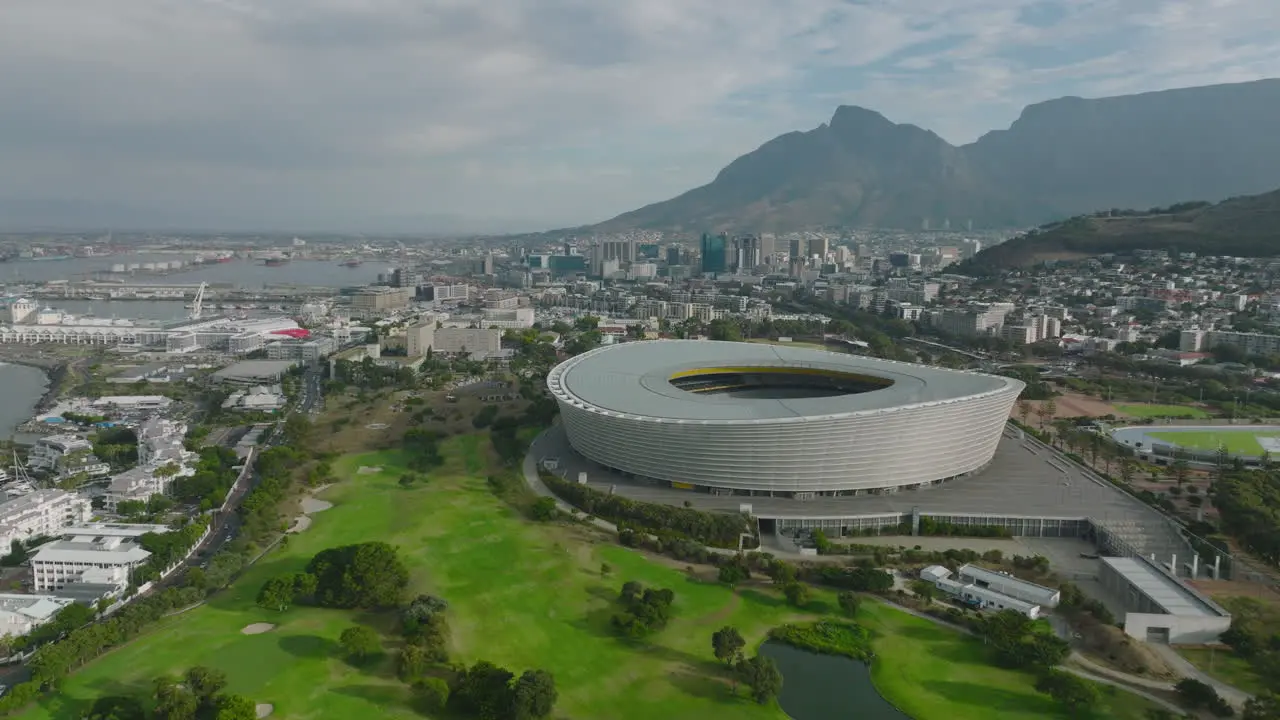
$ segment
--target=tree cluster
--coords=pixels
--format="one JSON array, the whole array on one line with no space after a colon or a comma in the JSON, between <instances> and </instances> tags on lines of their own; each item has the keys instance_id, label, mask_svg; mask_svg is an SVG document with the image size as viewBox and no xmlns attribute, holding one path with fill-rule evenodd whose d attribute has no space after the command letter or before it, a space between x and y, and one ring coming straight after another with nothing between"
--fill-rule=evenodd
<instances>
[{"instance_id":1,"label":"tree cluster","mask_svg":"<svg viewBox=\"0 0 1280 720\"><path fill-rule=\"evenodd\" d=\"M408 466L413 470L419 472L427 472L443 464L444 459L439 449L440 433L422 428L412 428L405 433L402 442L404 451L408 456Z\"/></svg>"},{"instance_id":2,"label":"tree cluster","mask_svg":"<svg viewBox=\"0 0 1280 720\"><path fill-rule=\"evenodd\" d=\"M458 676L448 695L448 707L463 715L481 720L533 720L549 716L554 708L558 695L553 676L545 670L527 670L518 677L508 670L485 661L480 661L468 668Z\"/></svg>"},{"instance_id":3,"label":"tree cluster","mask_svg":"<svg viewBox=\"0 0 1280 720\"><path fill-rule=\"evenodd\" d=\"M448 644L449 632L445 614L448 604L442 598L424 594L416 597L402 608L400 615L401 631L406 643L401 655L398 667L398 675L406 682L413 682L424 675L427 666L433 663L442 663L448 660Z\"/></svg>"},{"instance_id":4,"label":"tree cluster","mask_svg":"<svg viewBox=\"0 0 1280 720\"><path fill-rule=\"evenodd\" d=\"M190 668L182 677L163 677L156 679L151 697L155 720L256 720L256 704L246 697L225 692L227 682L224 672L207 667L198 666ZM134 696L116 695L99 697L90 708L86 720L147 720L148 714L142 700Z\"/></svg>"},{"instance_id":5,"label":"tree cluster","mask_svg":"<svg viewBox=\"0 0 1280 720\"><path fill-rule=\"evenodd\" d=\"M323 550L312 558L303 573L294 573L269 579L260 590L256 601L260 606L277 611L285 610L296 601L310 603L323 607L349 609L353 608L372 609L395 607L399 604L409 579L408 571L394 547L382 542L369 542Z\"/></svg>"},{"instance_id":6,"label":"tree cluster","mask_svg":"<svg viewBox=\"0 0 1280 720\"><path fill-rule=\"evenodd\" d=\"M1047 670L1061 663L1070 651L1068 643L1050 632L1042 631L1031 619L1016 611L1003 610L993 614L984 615L979 618L978 631L994 649L998 661L1006 667L1039 670Z\"/></svg>"},{"instance_id":7,"label":"tree cluster","mask_svg":"<svg viewBox=\"0 0 1280 720\"><path fill-rule=\"evenodd\" d=\"M204 510L220 507L238 476L237 467L240 461L233 450L224 447L217 446L200 449L194 475L176 479L172 485L172 496L180 503L199 505Z\"/></svg>"},{"instance_id":8,"label":"tree cluster","mask_svg":"<svg viewBox=\"0 0 1280 720\"><path fill-rule=\"evenodd\" d=\"M194 518L183 527L166 533L145 533L139 539L139 545L152 554L144 563L133 570L131 578L133 585L137 586L156 579L167 569L183 559L200 540L208 527L209 517L202 515Z\"/></svg>"},{"instance_id":9,"label":"tree cluster","mask_svg":"<svg viewBox=\"0 0 1280 720\"><path fill-rule=\"evenodd\" d=\"M561 499L591 515L649 532L667 531L679 534L715 547L737 548L740 535L749 530L745 517L739 514L702 512L688 508L679 508L635 501L616 495L609 495L584 485L569 482L550 473L543 475L544 482Z\"/></svg>"},{"instance_id":10,"label":"tree cluster","mask_svg":"<svg viewBox=\"0 0 1280 720\"><path fill-rule=\"evenodd\" d=\"M1224 527L1250 550L1273 564L1280 563L1280 472L1259 470L1229 474L1214 484L1211 491L1215 507L1219 512Z\"/></svg>"},{"instance_id":11,"label":"tree cluster","mask_svg":"<svg viewBox=\"0 0 1280 720\"><path fill-rule=\"evenodd\" d=\"M1233 707L1221 697L1212 686L1192 678L1186 678L1175 684L1175 690L1180 700L1188 707L1194 710L1204 709L1219 717L1230 717L1235 714Z\"/></svg>"},{"instance_id":12,"label":"tree cluster","mask_svg":"<svg viewBox=\"0 0 1280 720\"><path fill-rule=\"evenodd\" d=\"M627 581L622 587L618 598L621 610L612 616L611 624L618 633L628 638L639 638L661 630L665 627L671 616L671 607L674 600L674 592L669 589L646 588L638 581Z\"/></svg>"}]
</instances>

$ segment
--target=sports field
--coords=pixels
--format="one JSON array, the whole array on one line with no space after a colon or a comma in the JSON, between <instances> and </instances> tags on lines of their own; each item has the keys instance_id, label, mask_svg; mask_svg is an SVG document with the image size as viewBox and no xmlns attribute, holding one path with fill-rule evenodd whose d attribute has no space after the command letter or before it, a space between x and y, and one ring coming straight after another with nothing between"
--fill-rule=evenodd
<instances>
[{"instance_id":1,"label":"sports field","mask_svg":"<svg viewBox=\"0 0 1280 720\"><path fill-rule=\"evenodd\" d=\"M341 482L322 494L335 507L314 516L314 523L207 605L171 618L137 641L98 660L67 680L58 696L19 716L28 720L80 720L90 700L103 694L145 694L156 677L202 663L227 672L230 691L276 706L272 717L293 720L405 719L424 717L410 708L407 690L393 677L390 655L369 668L355 669L335 657L338 634L355 622L390 631L390 617L301 607L278 613L257 608L252 601L265 578L301 569L312 554L331 546L378 539L398 545L412 571L413 590L435 592L448 600L454 660L465 662L487 659L518 672L533 667L552 671L559 689L556 718L784 718L780 710L731 695L724 671L711 655L710 632L724 625L735 625L753 646L762 640L770 627L801 616L765 584L731 589L688 577L680 563L658 561L615 545L595 541L578 528L535 524L523 520L491 493L484 478L492 470L486 436L453 437L441 447L448 461L426 484L407 490L398 486L400 455L394 451L345 456L334 467ZM919 720L987 720L998 707L1001 719L1072 718L1034 690L1030 676L990 666L982 643L869 600L860 619L877 633L874 681L886 697ZM609 630L612 601L623 581L634 579L676 591L675 618L666 629L644 644L621 642ZM1146 703L1125 693L1107 695L1096 717L1141 719ZM824 613L836 604L830 592L816 591L810 610ZM241 635L241 628L259 622L276 623L276 630L257 635ZM393 632L385 633L384 648L394 650ZM614 568L608 578L599 574L602 561ZM356 473L360 466L381 467L381 472Z\"/></svg>"},{"instance_id":2,"label":"sports field","mask_svg":"<svg viewBox=\"0 0 1280 720\"><path fill-rule=\"evenodd\" d=\"M1259 442L1258 437L1266 439L1280 438L1280 431L1272 429L1236 428L1224 428L1218 429L1204 429L1172 430L1150 431L1146 433L1150 437L1191 450L1215 451L1220 447L1225 447L1229 453L1237 455L1260 456L1266 449Z\"/></svg>"},{"instance_id":3,"label":"sports field","mask_svg":"<svg viewBox=\"0 0 1280 720\"><path fill-rule=\"evenodd\" d=\"M1206 419L1214 416L1210 413L1203 409L1192 406L1182 405L1170 405L1138 403L1136 404L1114 404L1115 409L1125 415L1138 418L1149 418L1172 417L1194 419Z\"/></svg>"}]
</instances>

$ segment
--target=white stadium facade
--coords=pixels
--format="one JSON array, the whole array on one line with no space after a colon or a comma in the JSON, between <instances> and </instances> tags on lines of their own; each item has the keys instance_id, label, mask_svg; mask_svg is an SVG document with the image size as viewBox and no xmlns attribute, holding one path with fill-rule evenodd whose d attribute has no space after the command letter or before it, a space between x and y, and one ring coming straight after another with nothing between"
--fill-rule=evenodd
<instances>
[{"instance_id":1,"label":"white stadium facade","mask_svg":"<svg viewBox=\"0 0 1280 720\"><path fill-rule=\"evenodd\" d=\"M559 404L567 440L579 454L607 468L644 481L709 492L801 498L870 494L920 488L976 473L991 461L1023 384L1016 379L795 347L729 342L662 340L604 346L561 363L548 376L548 387Z\"/></svg>"}]
</instances>

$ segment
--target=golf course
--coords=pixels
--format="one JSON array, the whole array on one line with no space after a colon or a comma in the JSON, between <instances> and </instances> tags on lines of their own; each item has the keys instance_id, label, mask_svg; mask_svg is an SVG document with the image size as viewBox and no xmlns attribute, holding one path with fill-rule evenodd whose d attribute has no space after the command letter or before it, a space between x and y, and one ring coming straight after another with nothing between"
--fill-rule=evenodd
<instances>
[{"instance_id":1,"label":"golf course","mask_svg":"<svg viewBox=\"0 0 1280 720\"><path fill-rule=\"evenodd\" d=\"M276 612L258 607L254 598L267 578L301 570L315 553L331 547L376 540L396 545L411 573L410 592L429 592L448 600L452 660L469 663L484 659L519 672L536 667L553 673L559 694L553 717L635 719L784 718L776 704L756 705L741 691L733 693L727 669L712 656L711 633L726 624L738 628L750 649L762 643L769 629L788 621L812 619L837 607L833 593L816 589L804 611L792 607L764 580L732 588L714 582L714 575L630 550L575 524L530 522L493 493L485 477L515 471L495 465L487 434L451 437L440 446L446 463L409 488L399 483L405 461L398 450L345 455L333 463L337 482L317 495L333 507L313 514L310 526L264 556L232 586L205 604L165 619L142 637L99 658L68 678L59 691L18 716L26 720L80 720L92 699L109 694L149 695L154 678L203 664L226 672L230 691L274 707L270 717L288 720L349 720L353 718L422 718L407 687L395 678L393 658L400 642L392 615L304 606ZM981 642L867 597L856 619L874 633L873 683L885 698L916 720L959 720L1079 718L1034 689L1032 675L994 667ZM642 641L622 641L610 629L610 615L620 586L629 579L674 590L673 618L665 629ZM379 631L384 651L382 659L357 668L338 657L338 635L357 623ZM1092 717L1139 720L1152 705L1128 693L1102 688L1102 701Z\"/></svg>"}]
</instances>

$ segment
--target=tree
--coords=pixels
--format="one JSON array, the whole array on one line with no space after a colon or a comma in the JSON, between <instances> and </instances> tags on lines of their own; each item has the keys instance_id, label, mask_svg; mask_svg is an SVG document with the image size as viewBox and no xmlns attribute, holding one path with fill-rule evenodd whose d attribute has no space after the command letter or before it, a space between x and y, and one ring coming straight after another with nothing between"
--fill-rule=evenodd
<instances>
[{"instance_id":1,"label":"tree","mask_svg":"<svg viewBox=\"0 0 1280 720\"><path fill-rule=\"evenodd\" d=\"M726 626L716 631L712 634L712 646L715 657L731 667L741 658L742 651L745 647L745 640L737 629L731 626Z\"/></svg>"},{"instance_id":2,"label":"tree","mask_svg":"<svg viewBox=\"0 0 1280 720\"><path fill-rule=\"evenodd\" d=\"M1242 720L1280 720L1280 698L1270 692L1265 692L1245 702L1242 715Z\"/></svg>"},{"instance_id":3,"label":"tree","mask_svg":"<svg viewBox=\"0 0 1280 720\"><path fill-rule=\"evenodd\" d=\"M397 677L403 682L411 684L423 677L430 666L430 662L423 648L413 644L406 644L397 658Z\"/></svg>"},{"instance_id":4,"label":"tree","mask_svg":"<svg viewBox=\"0 0 1280 720\"><path fill-rule=\"evenodd\" d=\"M1028 417L1031 413L1032 409L1030 404L1027 400L1018 401L1018 413L1021 423L1025 426Z\"/></svg>"},{"instance_id":5,"label":"tree","mask_svg":"<svg viewBox=\"0 0 1280 720\"><path fill-rule=\"evenodd\" d=\"M317 577L315 597L318 604L325 607L374 609L399 605L401 597L408 584L409 575L395 548L383 542L370 542L324 550L316 555L307 566L306 572Z\"/></svg>"},{"instance_id":6,"label":"tree","mask_svg":"<svg viewBox=\"0 0 1280 720\"><path fill-rule=\"evenodd\" d=\"M339 645L344 655L347 659L356 663L362 662L381 651L381 642L376 632L365 626L356 625L345 629L339 637Z\"/></svg>"},{"instance_id":7,"label":"tree","mask_svg":"<svg viewBox=\"0 0 1280 720\"><path fill-rule=\"evenodd\" d=\"M937 595L937 587L932 583L925 580L914 580L910 586L911 592L927 603L931 603Z\"/></svg>"},{"instance_id":8,"label":"tree","mask_svg":"<svg viewBox=\"0 0 1280 720\"><path fill-rule=\"evenodd\" d=\"M256 600L257 605L266 609L282 612L286 610L292 605L294 598L294 584L292 578L288 576L272 577L265 582L258 594Z\"/></svg>"},{"instance_id":9,"label":"tree","mask_svg":"<svg viewBox=\"0 0 1280 720\"><path fill-rule=\"evenodd\" d=\"M196 666L189 669L184 676L185 686L197 699L200 711L207 712L217 705L217 698L227 684L226 675L222 671L203 666Z\"/></svg>"},{"instance_id":10,"label":"tree","mask_svg":"<svg viewBox=\"0 0 1280 720\"><path fill-rule=\"evenodd\" d=\"M99 698L94 702L84 720L146 720L146 709L138 698L126 696L105 696Z\"/></svg>"},{"instance_id":11,"label":"tree","mask_svg":"<svg viewBox=\"0 0 1280 720\"><path fill-rule=\"evenodd\" d=\"M530 720L547 717L553 709L558 697L552 673L542 670L526 670L515 682L511 690L512 700L512 717L516 720Z\"/></svg>"},{"instance_id":12,"label":"tree","mask_svg":"<svg viewBox=\"0 0 1280 720\"><path fill-rule=\"evenodd\" d=\"M802 583L796 582L788 583L784 588L784 594L788 603L795 607L804 607L808 602L810 598L810 593L808 587Z\"/></svg>"},{"instance_id":13,"label":"tree","mask_svg":"<svg viewBox=\"0 0 1280 720\"><path fill-rule=\"evenodd\" d=\"M860 606L860 599L857 594L851 591L843 591L838 594L837 598L839 606L847 617L854 617L857 613Z\"/></svg>"},{"instance_id":14,"label":"tree","mask_svg":"<svg viewBox=\"0 0 1280 720\"><path fill-rule=\"evenodd\" d=\"M601 577L606 578L611 574L613 569L611 565L607 562L603 562L600 567L600 571Z\"/></svg>"},{"instance_id":15,"label":"tree","mask_svg":"<svg viewBox=\"0 0 1280 720\"><path fill-rule=\"evenodd\" d=\"M193 720L196 715L199 703L195 695L190 691L176 678L168 677L163 677L156 680L154 696L155 702L154 710L158 720Z\"/></svg>"},{"instance_id":16,"label":"tree","mask_svg":"<svg viewBox=\"0 0 1280 720\"><path fill-rule=\"evenodd\" d=\"M407 489L413 487L416 482L417 478L414 474L408 473L401 475L397 483L403 488Z\"/></svg>"},{"instance_id":17,"label":"tree","mask_svg":"<svg viewBox=\"0 0 1280 720\"><path fill-rule=\"evenodd\" d=\"M534 520L543 521L549 521L554 519L557 514L557 509L555 499L550 497L539 497L533 504L531 508L531 516Z\"/></svg>"},{"instance_id":18,"label":"tree","mask_svg":"<svg viewBox=\"0 0 1280 720\"><path fill-rule=\"evenodd\" d=\"M1100 698L1097 688L1091 683L1069 673L1054 669L1050 669L1041 675L1036 684L1036 690L1047 694L1074 714L1082 714L1097 704Z\"/></svg>"},{"instance_id":19,"label":"tree","mask_svg":"<svg viewBox=\"0 0 1280 720\"><path fill-rule=\"evenodd\" d=\"M464 713L477 716L482 720L501 720L505 717L512 705L512 693L510 684L514 674L487 661L479 661L466 670L458 679L457 684L449 698L451 704Z\"/></svg>"},{"instance_id":20,"label":"tree","mask_svg":"<svg viewBox=\"0 0 1280 720\"><path fill-rule=\"evenodd\" d=\"M783 560L774 559L767 567L766 571L772 582L776 585L785 586L795 582L796 578L795 566Z\"/></svg>"},{"instance_id":21,"label":"tree","mask_svg":"<svg viewBox=\"0 0 1280 720\"><path fill-rule=\"evenodd\" d=\"M443 678L430 677L421 679L413 684L414 692L426 710L432 713L438 713L444 710L449 701L450 695L450 689L448 684Z\"/></svg>"},{"instance_id":22,"label":"tree","mask_svg":"<svg viewBox=\"0 0 1280 720\"><path fill-rule=\"evenodd\" d=\"M223 695L218 702L216 720L256 720L257 716L256 704L246 696L234 695Z\"/></svg>"},{"instance_id":23,"label":"tree","mask_svg":"<svg viewBox=\"0 0 1280 720\"><path fill-rule=\"evenodd\" d=\"M774 661L767 657L759 655L739 661L736 667L738 675L751 691L752 698L759 704L766 704L780 692L783 684L783 678Z\"/></svg>"}]
</instances>

